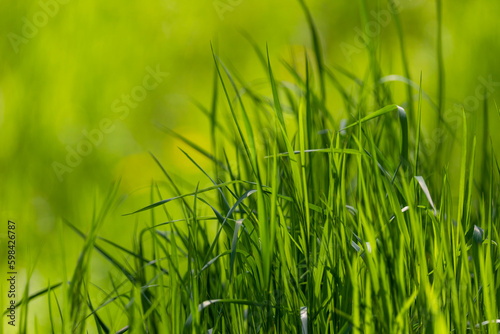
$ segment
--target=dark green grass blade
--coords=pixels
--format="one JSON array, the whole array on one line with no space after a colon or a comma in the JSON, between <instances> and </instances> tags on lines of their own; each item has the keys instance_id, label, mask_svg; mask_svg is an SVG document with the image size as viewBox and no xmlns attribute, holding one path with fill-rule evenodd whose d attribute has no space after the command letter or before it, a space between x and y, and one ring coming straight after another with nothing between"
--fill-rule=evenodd
<instances>
[{"instance_id":1,"label":"dark green grass blade","mask_svg":"<svg viewBox=\"0 0 500 334\"><path fill-rule=\"evenodd\" d=\"M116 267L133 283L135 282L135 279L133 275L118 261L111 256L105 251L100 247L94 244L93 243L93 247L111 263ZM78 235L84 239L86 239L88 235L86 235L82 232L75 226L68 221L64 220L65 224L75 231Z\"/></svg>"},{"instance_id":2,"label":"dark green grass blade","mask_svg":"<svg viewBox=\"0 0 500 334\"><path fill-rule=\"evenodd\" d=\"M217 186L217 184L201 166L184 151L185 150L180 149L193 164L215 185L213 186ZM230 206L221 188L218 188L219 193L222 199L226 210L229 210Z\"/></svg>"},{"instance_id":3,"label":"dark green grass blade","mask_svg":"<svg viewBox=\"0 0 500 334\"><path fill-rule=\"evenodd\" d=\"M236 209L242 202L253 194L257 192L257 190L250 190L246 192L235 202L235 203L228 212L217 232L215 237L206 254L205 258L203 262L206 263L208 262L208 258L211 254L218 240L220 234L222 230L226 224L228 219L232 216L233 213ZM236 234L236 230L235 228L235 232Z\"/></svg>"},{"instance_id":4,"label":"dark green grass blade","mask_svg":"<svg viewBox=\"0 0 500 334\"><path fill-rule=\"evenodd\" d=\"M62 285L62 281L61 283L54 284L48 287L30 295L29 296L27 299L28 303L35 299L48 293L52 290L53 290L61 286ZM17 308L23 304L25 300L26 299L21 299L15 304L16 308ZM5 316L9 311L10 310L6 310L3 312L3 316Z\"/></svg>"},{"instance_id":5,"label":"dark green grass blade","mask_svg":"<svg viewBox=\"0 0 500 334\"><path fill-rule=\"evenodd\" d=\"M89 308L93 314L99 334L106 333L106 334L110 332L109 329L98 315L97 312L94 312L94 309L91 302L90 295L87 289L87 303Z\"/></svg>"},{"instance_id":6,"label":"dark green grass blade","mask_svg":"<svg viewBox=\"0 0 500 334\"><path fill-rule=\"evenodd\" d=\"M389 105L369 114L357 121L345 127L338 131L343 131L350 128L364 123L379 117L396 110L398 111L398 116L400 121L401 133L401 152L400 150L401 163L405 169L408 165L408 129L407 118L405 110L399 106L392 104L394 105Z\"/></svg>"},{"instance_id":7,"label":"dark green grass blade","mask_svg":"<svg viewBox=\"0 0 500 334\"><path fill-rule=\"evenodd\" d=\"M165 269L160 267L155 263L151 260L149 260L136 253L121 246L111 241L101 237L97 238L103 241L127 254L128 254L138 259L145 264L151 264L156 268L161 270L162 271L166 274L169 272ZM158 226L165 225L163 224L162 224Z\"/></svg>"},{"instance_id":8,"label":"dark green grass blade","mask_svg":"<svg viewBox=\"0 0 500 334\"><path fill-rule=\"evenodd\" d=\"M195 195L195 193L190 193L186 194L174 197L157 202L142 208L136 211L126 214L123 216L135 214L140 212L152 209L159 206L179 199L183 199L187 197L190 197ZM214 190L217 190L223 187L225 187L234 184L244 184L255 185L255 183L251 182L235 180L236 181L230 181L226 182L202 189L198 191L198 194Z\"/></svg>"}]
</instances>

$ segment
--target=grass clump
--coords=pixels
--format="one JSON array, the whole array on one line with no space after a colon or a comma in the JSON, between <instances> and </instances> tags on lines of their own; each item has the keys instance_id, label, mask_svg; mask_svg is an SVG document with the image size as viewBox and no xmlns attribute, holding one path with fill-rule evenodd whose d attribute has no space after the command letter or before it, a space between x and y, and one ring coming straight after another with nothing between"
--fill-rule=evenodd
<instances>
[{"instance_id":1,"label":"grass clump","mask_svg":"<svg viewBox=\"0 0 500 334\"><path fill-rule=\"evenodd\" d=\"M274 77L272 63L264 51L255 47L268 83L269 94L262 94L240 78L214 53L214 85L211 107L199 106L208 117L213 150L209 152L172 130L164 130L183 141L189 149L184 153L211 182L209 187L194 186L186 193L153 155L166 180L151 185L151 204L133 213L142 219L150 214L150 225L136 232L133 250L126 249L115 241L98 238L98 229L114 200L116 187L112 189L103 209L96 215L88 236L67 222L86 241L70 283L53 285L32 298L47 294L53 330L59 318L62 328L82 334L90 328L100 333L120 332L173 333L271 333L302 332L307 333L498 332L500 257L498 247L500 169L492 145L477 146L476 136L469 130L464 113L461 133L452 135L459 141L461 153L460 166L435 165L450 158L445 151L429 154L422 144L421 113L430 107L422 103L422 88L414 97L407 77L408 93L401 106L396 105L389 85L382 79L373 44L369 44L370 66L366 79L358 78L344 69L328 67L323 61L318 35L310 14L304 5L311 30L313 54L304 53L304 68L283 62L294 83L281 81ZM103 292L103 299L90 295L89 262L95 249L121 274L109 277L111 288ZM350 119L340 121L330 110L326 96L336 93L341 95ZM476 154L479 149L486 158L481 174L476 173ZM210 166L195 161L188 152L195 151L211 160ZM353 82L355 89L350 91L340 84L339 75ZM53 290L64 288L65 303L61 306ZM132 262L116 258L106 249L120 252ZM112 316L105 311L110 307L119 308L121 316ZM172 205L184 214L180 217L172 217ZM400 36L406 75L409 70ZM442 94L440 86L438 113L442 110Z\"/></svg>"}]
</instances>

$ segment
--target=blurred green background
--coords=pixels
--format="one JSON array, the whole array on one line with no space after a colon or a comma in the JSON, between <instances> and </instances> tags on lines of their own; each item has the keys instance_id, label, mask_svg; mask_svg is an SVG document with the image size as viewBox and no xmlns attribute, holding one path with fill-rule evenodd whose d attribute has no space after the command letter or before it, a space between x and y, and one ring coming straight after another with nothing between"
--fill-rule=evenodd
<instances>
[{"instance_id":1,"label":"blurred green background","mask_svg":"<svg viewBox=\"0 0 500 334\"><path fill-rule=\"evenodd\" d=\"M193 98L208 107L211 98L213 74L212 42L220 57L249 82L257 83L266 77L250 44L243 35L247 32L263 50L267 42L276 77L286 80L291 78L278 62L282 59L302 61L304 49L310 50L311 44L306 19L298 1L223 1L186 1L154 0L149 2L24 0L0 2L0 134L0 216L5 225L9 218L18 224L18 247L19 289L24 283L27 272L37 263L32 276L32 292L61 279L61 251L66 252L69 272L82 247L82 240L66 227L63 234L64 250L61 250L59 226L63 217L86 231L94 208L113 181L120 179L123 201L103 227L101 235L124 245L131 245L134 228L147 223L148 215L125 217L121 215L150 203L149 188L153 179L162 180L162 174L148 153L153 152L171 173L191 185L206 181L177 147L187 147L183 143L159 130L156 122L173 129L203 147L210 148L208 121L192 102ZM500 98L500 68L498 58L500 53L499 22L500 2L495 0L468 1L461 0L443 2L443 56L445 68L445 110L471 102L470 115L480 139L488 127L498 149L500 138L497 129L500 125L492 100ZM359 32L365 29L360 16L360 1L307 1L319 31L326 64L346 69L363 79L369 67L366 48L359 47ZM436 102L438 77L436 54L436 2L428 0L400 0L400 14L411 79L417 83L422 72L424 89ZM370 3L371 21L380 29L373 36L380 42L380 59L383 75L404 75L394 19L376 16L389 8L386 1ZM53 162L66 164L67 148L75 149L85 138L82 132L100 128L103 120L109 120L113 127L80 163L58 177ZM484 122L480 105L473 98L481 84L481 78L493 80L489 123ZM423 104L423 136L432 137L436 124L436 114L428 104ZM146 90L140 88L150 68L169 73L154 89ZM348 117L339 94L328 95L328 106L337 121ZM130 105L128 115L121 120L115 108L126 105L119 99L132 92L141 98ZM394 83L395 103L406 101L405 86ZM108 272L96 270L92 281L106 279ZM202 164L211 167L206 159L188 150ZM452 122L461 114L459 108L449 115ZM6 227L0 230L3 246L6 239ZM2 268L6 251L1 250ZM353 85L345 79L347 90ZM449 160L453 174L453 160Z\"/></svg>"}]
</instances>

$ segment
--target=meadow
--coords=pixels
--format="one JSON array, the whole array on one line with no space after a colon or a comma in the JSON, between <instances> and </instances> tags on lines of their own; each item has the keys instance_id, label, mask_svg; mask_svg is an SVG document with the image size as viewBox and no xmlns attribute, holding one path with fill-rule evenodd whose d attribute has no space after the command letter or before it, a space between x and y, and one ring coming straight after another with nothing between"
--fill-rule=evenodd
<instances>
[{"instance_id":1,"label":"meadow","mask_svg":"<svg viewBox=\"0 0 500 334\"><path fill-rule=\"evenodd\" d=\"M212 1L196 7L174 2L120 4L47 0L24 5L3 3L0 77L0 126L4 139L0 153L2 237L2 322L0 333L494 333L500 330L500 258L499 243L500 211L500 110L498 104L500 86L498 14L500 3L484 0L459 5L444 1L387 1L332 4L321 1L270 2Z\"/></svg>"}]
</instances>

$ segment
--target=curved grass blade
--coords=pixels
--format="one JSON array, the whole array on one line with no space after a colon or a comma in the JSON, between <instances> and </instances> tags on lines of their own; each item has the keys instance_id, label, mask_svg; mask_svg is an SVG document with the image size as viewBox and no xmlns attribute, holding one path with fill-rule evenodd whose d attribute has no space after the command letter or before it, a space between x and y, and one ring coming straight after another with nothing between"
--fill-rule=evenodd
<instances>
[{"instance_id":1,"label":"curved grass blade","mask_svg":"<svg viewBox=\"0 0 500 334\"><path fill-rule=\"evenodd\" d=\"M156 124L157 128L158 128L164 132L169 134L177 138L201 154L217 164L220 167L226 170L227 170L227 168L223 162L219 160L209 152L190 140L180 134L169 128L165 126L158 123Z\"/></svg>"},{"instance_id":2,"label":"curved grass blade","mask_svg":"<svg viewBox=\"0 0 500 334\"><path fill-rule=\"evenodd\" d=\"M232 281L233 271L236 253L236 249L238 241L238 234L239 230L242 225L242 224L245 219L244 218L236 221L231 245L230 262L230 282Z\"/></svg>"},{"instance_id":3,"label":"curved grass blade","mask_svg":"<svg viewBox=\"0 0 500 334\"><path fill-rule=\"evenodd\" d=\"M324 73L324 66L322 50L321 44L317 30L312 16L304 0L298 0L306 16L307 21L311 35L314 52L316 59L316 65L318 69L318 73L320 81L320 85L321 97L322 104L325 104L326 98L326 93Z\"/></svg>"},{"instance_id":4,"label":"curved grass blade","mask_svg":"<svg viewBox=\"0 0 500 334\"><path fill-rule=\"evenodd\" d=\"M239 305L256 306L261 307L265 306L264 304L251 301L247 300L237 299L214 299L210 300L207 300L198 305L198 311L200 312L211 305L218 304L235 304ZM185 328L190 328L192 323L192 315L190 314L187 319L185 323Z\"/></svg>"},{"instance_id":5,"label":"curved grass blade","mask_svg":"<svg viewBox=\"0 0 500 334\"><path fill-rule=\"evenodd\" d=\"M213 186L217 186L217 184L202 167L197 164L194 159L193 159L183 150L179 148L186 156L202 173L209 178L209 180L215 185ZM222 199L226 210L229 210L230 207L228 202L221 188L218 188L220 194Z\"/></svg>"},{"instance_id":6,"label":"curved grass blade","mask_svg":"<svg viewBox=\"0 0 500 334\"><path fill-rule=\"evenodd\" d=\"M87 302L88 306L92 313L94 317L99 334L106 333L106 334L110 332L109 329L103 321L94 310L91 300L90 295L87 289Z\"/></svg>"},{"instance_id":7,"label":"curved grass blade","mask_svg":"<svg viewBox=\"0 0 500 334\"><path fill-rule=\"evenodd\" d=\"M37 298L45 294L50 292L50 291L59 287L62 285L62 282L46 287L48 288L39 291L30 295L29 296L27 299L28 303ZM17 308L22 305L25 301L24 299L20 299L15 305L16 309ZM9 311L8 309L4 311L3 316L5 316Z\"/></svg>"},{"instance_id":8,"label":"curved grass blade","mask_svg":"<svg viewBox=\"0 0 500 334\"><path fill-rule=\"evenodd\" d=\"M182 199L186 197L194 196L195 195L194 191L193 193L190 193L173 197L168 199L162 200L158 202L152 204L130 213L122 215L125 216L135 214L144 211L152 209L156 207L167 203L178 199ZM230 181L226 182L202 189L198 191L198 194L210 191L219 189L219 188L238 183L245 184L255 185L255 183L254 182L235 180L234 181Z\"/></svg>"},{"instance_id":9,"label":"curved grass blade","mask_svg":"<svg viewBox=\"0 0 500 334\"><path fill-rule=\"evenodd\" d=\"M423 191L427 198L430 204L433 209L435 217L437 214L436 208L433 201L428 188L425 181L422 176L415 176L415 178L418 182Z\"/></svg>"},{"instance_id":10,"label":"curved grass blade","mask_svg":"<svg viewBox=\"0 0 500 334\"><path fill-rule=\"evenodd\" d=\"M343 131L350 128L361 124L384 115L393 111L397 110L400 122L401 130L401 161L404 169L406 170L408 163L408 129L407 116L405 110L401 107L397 105L393 104L384 107L376 111L371 113L357 121L345 127L338 131Z\"/></svg>"},{"instance_id":11,"label":"curved grass blade","mask_svg":"<svg viewBox=\"0 0 500 334\"><path fill-rule=\"evenodd\" d=\"M131 273L122 265L105 251L94 243L93 246L98 252L102 255L116 267L127 277L130 282L134 283L135 279ZM84 239L88 237L75 226L68 221L64 220L65 224L75 231L78 235Z\"/></svg>"},{"instance_id":12,"label":"curved grass blade","mask_svg":"<svg viewBox=\"0 0 500 334\"><path fill-rule=\"evenodd\" d=\"M208 257L212 252L215 246L219 236L222 230L226 224L228 218L232 216L232 214L241 202L252 195L253 194L257 192L257 190L253 189L255 190L250 190L244 193L236 202L231 208L221 224L211 245L206 254L207 254L204 260L204 264L208 262Z\"/></svg>"}]
</instances>

